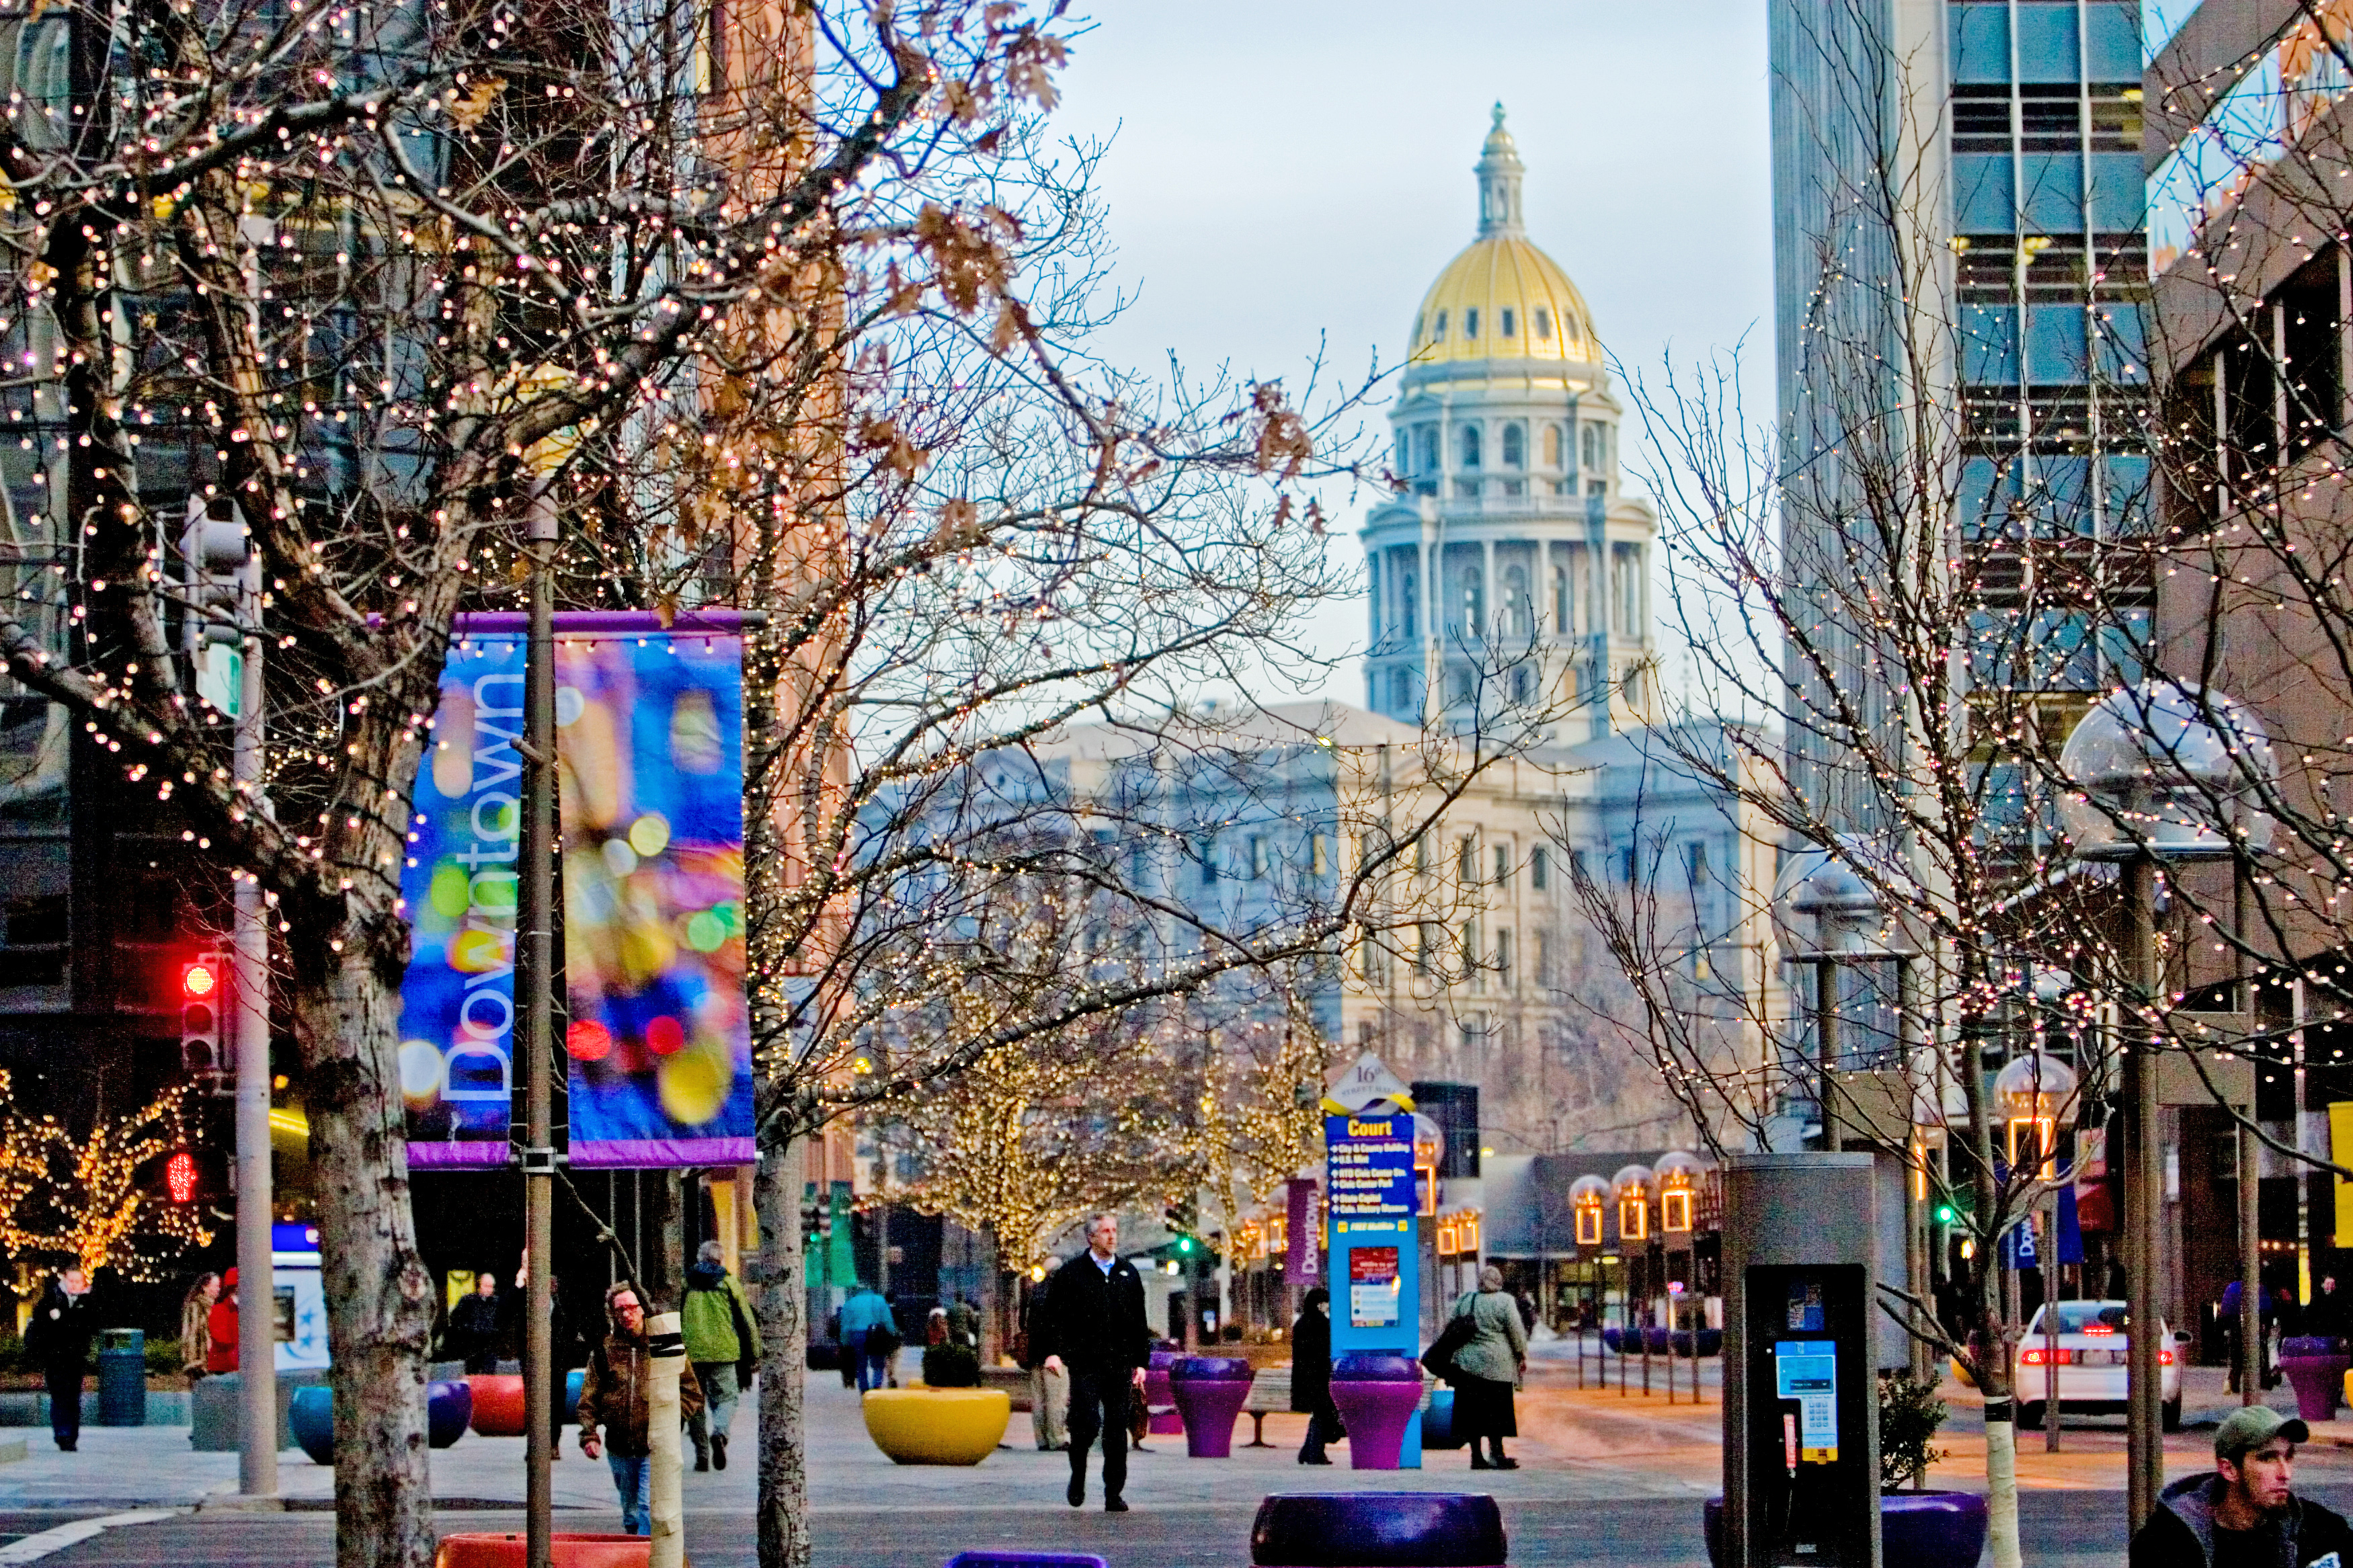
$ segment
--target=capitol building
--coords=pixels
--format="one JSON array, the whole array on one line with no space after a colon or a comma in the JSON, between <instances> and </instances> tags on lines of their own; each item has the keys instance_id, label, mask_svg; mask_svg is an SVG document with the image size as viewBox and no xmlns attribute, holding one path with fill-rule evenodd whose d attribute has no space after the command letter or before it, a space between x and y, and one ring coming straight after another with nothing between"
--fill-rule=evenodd
<instances>
[{"instance_id":1,"label":"capitol building","mask_svg":"<svg viewBox=\"0 0 2353 1568\"><path fill-rule=\"evenodd\" d=\"M1650 721L1654 700L1649 578L1657 517L1644 500L1623 494L1618 471L1622 407L1613 395L1592 313L1566 271L1526 236L1522 162L1499 104L1476 167L1480 217L1476 238L1442 269L1415 312L1393 428L1393 466L1406 489L1366 517L1361 534L1368 566L1370 652L1366 666L1368 707L1398 721L1465 727L1507 705L1554 714L1547 739L1573 744Z\"/></svg>"}]
</instances>

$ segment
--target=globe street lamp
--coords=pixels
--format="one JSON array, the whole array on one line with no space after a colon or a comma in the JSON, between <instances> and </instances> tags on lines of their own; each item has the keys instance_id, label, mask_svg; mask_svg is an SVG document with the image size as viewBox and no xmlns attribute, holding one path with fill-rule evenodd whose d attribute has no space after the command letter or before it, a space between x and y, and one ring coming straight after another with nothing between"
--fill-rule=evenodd
<instances>
[{"instance_id":1,"label":"globe street lamp","mask_svg":"<svg viewBox=\"0 0 2353 1568\"><path fill-rule=\"evenodd\" d=\"M2075 1117L2078 1078L2073 1068L2042 1051L2039 1028L2030 1049L2014 1054L1994 1079L1993 1094L2006 1130L2006 1157L2013 1178L2027 1172L2026 1180L2054 1184L2058 1181L2057 1145L2059 1129ZM2043 1419L2046 1452L2059 1449L2059 1429L2057 1263L2058 1211L2055 1184L2046 1203L2034 1205L2046 1216L2037 1251L2043 1284Z\"/></svg>"},{"instance_id":2,"label":"globe street lamp","mask_svg":"<svg viewBox=\"0 0 2353 1568\"><path fill-rule=\"evenodd\" d=\"M1841 834L1831 847L1811 846L1788 856L1777 880L1771 908L1773 922L1785 962L1812 964L1815 972L1815 1014L1822 1148L1836 1152L1841 1145L1832 1103L1832 1075L1838 1061L1838 971L1841 964L1883 961L1895 963L1900 1019L1908 979L1908 961L1915 956L1879 894L1857 868L1892 867L1890 853L1880 842L1861 835Z\"/></svg>"},{"instance_id":3,"label":"globe street lamp","mask_svg":"<svg viewBox=\"0 0 2353 1568\"><path fill-rule=\"evenodd\" d=\"M1589 1173L1574 1180L1567 1193L1579 1257L1593 1268L1598 1284L1595 1300L1597 1332L1601 1326L1606 1310L1606 1263L1600 1261L1605 1245L1607 1213L1612 1193L1609 1181ZM1585 1335L1581 1306L1577 1331L1579 1388L1585 1387ZM1606 1363L1597 1361L1597 1370L1606 1382Z\"/></svg>"},{"instance_id":4,"label":"globe street lamp","mask_svg":"<svg viewBox=\"0 0 2353 1568\"><path fill-rule=\"evenodd\" d=\"M2120 864L2127 983L2135 1003L2155 1012L2161 1003L2154 919L2154 884L2157 863L2223 860L2261 852L2269 844L2274 822L2259 804L2278 775L2271 744L2260 722L2242 704L2193 684L2154 679L2114 691L2089 710L2071 732L2059 759L2068 786L2058 802L2062 825L2079 860ZM2126 1056L2126 1245L2131 1329L2127 1347L2128 1526L2137 1531L2156 1506L2162 1475L2157 1266L2159 1247L2157 1204L2161 1186L2156 1029Z\"/></svg>"}]
</instances>

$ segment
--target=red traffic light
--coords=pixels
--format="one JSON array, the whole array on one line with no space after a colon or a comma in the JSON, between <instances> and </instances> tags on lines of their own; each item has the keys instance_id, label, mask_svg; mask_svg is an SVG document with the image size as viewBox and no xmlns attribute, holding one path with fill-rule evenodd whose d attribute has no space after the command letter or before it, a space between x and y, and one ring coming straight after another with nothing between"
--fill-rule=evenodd
<instances>
[{"instance_id":1,"label":"red traffic light","mask_svg":"<svg viewBox=\"0 0 2353 1568\"><path fill-rule=\"evenodd\" d=\"M199 1172L195 1157L185 1148L174 1152L166 1160L164 1173L165 1191L174 1204L186 1204L194 1201L199 1183Z\"/></svg>"},{"instance_id":2,"label":"red traffic light","mask_svg":"<svg viewBox=\"0 0 2353 1568\"><path fill-rule=\"evenodd\" d=\"M209 997L217 988L219 980L213 960L206 959L191 962L183 968L182 985L184 995L189 998Z\"/></svg>"}]
</instances>

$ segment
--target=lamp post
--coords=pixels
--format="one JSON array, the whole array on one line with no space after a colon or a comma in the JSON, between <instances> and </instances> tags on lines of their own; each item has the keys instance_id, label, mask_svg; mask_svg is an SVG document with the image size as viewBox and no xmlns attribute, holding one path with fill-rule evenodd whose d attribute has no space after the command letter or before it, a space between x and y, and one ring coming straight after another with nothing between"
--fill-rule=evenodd
<instances>
[{"instance_id":1,"label":"lamp post","mask_svg":"<svg viewBox=\"0 0 2353 1568\"><path fill-rule=\"evenodd\" d=\"M1814 970L1819 1098L1822 1149L1835 1153L1841 1147L1833 1101L1833 1075L1840 1058L1838 1007L1839 968L1847 963L1885 962L1895 963L1898 998L1907 990L1909 960L1915 954L1899 941L1884 901L1856 868L1893 866L1891 852L1880 842L1862 835L1841 834L1831 847L1811 846L1789 856L1777 879L1770 914L1785 962L1808 964Z\"/></svg>"},{"instance_id":2,"label":"lamp post","mask_svg":"<svg viewBox=\"0 0 2353 1568\"><path fill-rule=\"evenodd\" d=\"M2075 1115L2078 1076L2066 1063L2042 1051L2039 1034L2030 1048L2015 1052L1995 1078L1992 1092L2006 1126L2006 1157L2012 1178L2053 1184L2058 1179L2057 1143L2060 1128ZM2048 1209L2039 1201L2033 1207L2048 1215L2037 1252L2043 1278L2044 1374L2044 1426L2047 1452L2059 1448L2058 1314L2056 1285L2057 1214L2055 1184L2051 1186Z\"/></svg>"},{"instance_id":3,"label":"lamp post","mask_svg":"<svg viewBox=\"0 0 2353 1568\"><path fill-rule=\"evenodd\" d=\"M1588 1263L1593 1273L1597 1332L1606 1308L1606 1265L1599 1261L1605 1244L1605 1224L1610 1190L1608 1181L1591 1173L1577 1177L1570 1185L1567 1195L1575 1229L1575 1240L1581 1261ZM1577 1328L1579 1388L1585 1387L1585 1331L1580 1300ZM1597 1342L1597 1371L1606 1382L1606 1363L1599 1361Z\"/></svg>"},{"instance_id":4,"label":"lamp post","mask_svg":"<svg viewBox=\"0 0 2353 1568\"><path fill-rule=\"evenodd\" d=\"M2154 679L2114 691L2091 709L2070 733L2059 761L2068 786L2058 803L2062 823L2078 860L2119 864L2127 999L2152 1016L2126 1058L2125 1247L2128 1280L2127 1415L2128 1528L2136 1531L2155 1508L2162 1479L2158 1270L2160 1248L2158 1208L2161 1189L2156 1015L2163 1005L2153 909L2157 865L2224 860L2258 853L2269 843L2273 820L2246 797L2276 783L2276 765L2266 733L2251 713L2226 696L2186 683Z\"/></svg>"},{"instance_id":5,"label":"lamp post","mask_svg":"<svg viewBox=\"0 0 2353 1568\"><path fill-rule=\"evenodd\" d=\"M1628 1329L1641 1337L1642 1362L1642 1390L1646 1396L1651 1393L1651 1368L1647 1317L1651 1282L1649 1276L1648 1259L1652 1233L1651 1219L1654 1174L1650 1168L1635 1163L1620 1169L1611 1180L1618 1206L1620 1247L1627 1281L1624 1321ZM1641 1317L1635 1316L1635 1258L1638 1247L1643 1265L1639 1274L1643 1298ZM1620 1392L1624 1393L1625 1376L1622 1365L1626 1353L1621 1335L1620 1355L1621 1361Z\"/></svg>"}]
</instances>

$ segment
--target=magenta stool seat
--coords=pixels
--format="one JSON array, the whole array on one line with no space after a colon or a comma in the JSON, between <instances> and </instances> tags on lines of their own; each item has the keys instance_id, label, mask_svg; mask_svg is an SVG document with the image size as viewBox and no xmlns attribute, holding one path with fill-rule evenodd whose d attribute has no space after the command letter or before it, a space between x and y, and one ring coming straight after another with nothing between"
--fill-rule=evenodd
<instances>
[{"instance_id":1,"label":"magenta stool seat","mask_svg":"<svg viewBox=\"0 0 2353 1568\"><path fill-rule=\"evenodd\" d=\"M1382 1491L1271 1495L1263 1499L1251 1532L1251 1562L1262 1568L1490 1568L1508 1562L1508 1542L1495 1499L1486 1494Z\"/></svg>"},{"instance_id":2,"label":"magenta stool seat","mask_svg":"<svg viewBox=\"0 0 2353 1568\"><path fill-rule=\"evenodd\" d=\"M1255 1373L1245 1358L1185 1357L1175 1360L1168 1372L1175 1404L1183 1422L1190 1458L1229 1458L1235 1423L1252 1386Z\"/></svg>"},{"instance_id":3,"label":"magenta stool seat","mask_svg":"<svg viewBox=\"0 0 2353 1568\"><path fill-rule=\"evenodd\" d=\"M1173 1351L1156 1350L1150 1352L1143 1396L1148 1414L1146 1432L1155 1436L1176 1435L1184 1431L1182 1414L1175 1405L1169 1370L1179 1356Z\"/></svg>"},{"instance_id":4,"label":"magenta stool seat","mask_svg":"<svg viewBox=\"0 0 2353 1568\"><path fill-rule=\"evenodd\" d=\"M1347 1430L1351 1468L1362 1470L1398 1469L1404 1436L1420 1404L1423 1389L1419 1363L1409 1356L1359 1352L1336 1356L1332 1372L1331 1398Z\"/></svg>"}]
</instances>

